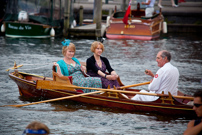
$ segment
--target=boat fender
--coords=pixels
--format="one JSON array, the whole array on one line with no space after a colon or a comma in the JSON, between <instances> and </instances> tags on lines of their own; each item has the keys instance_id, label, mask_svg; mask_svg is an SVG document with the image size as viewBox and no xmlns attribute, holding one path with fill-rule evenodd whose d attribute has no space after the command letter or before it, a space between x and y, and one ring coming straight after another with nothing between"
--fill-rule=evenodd
<instances>
[{"instance_id":1,"label":"boat fender","mask_svg":"<svg viewBox=\"0 0 202 135\"><path fill-rule=\"evenodd\" d=\"M5 32L5 25L3 23L1 27L1 32Z\"/></svg>"},{"instance_id":2,"label":"boat fender","mask_svg":"<svg viewBox=\"0 0 202 135\"><path fill-rule=\"evenodd\" d=\"M163 22L163 33L167 33L167 22Z\"/></svg>"},{"instance_id":3,"label":"boat fender","mask_svg":"<svg viewBox=\"0 0 202 135\"><path fill-rule=\"evenodd\" d=\"M52 37L56 36L55 35L55 31L54 28L51 28L50 35Z\"/></svg>"},{"instance_id":4,"label":"boat fender","mask_svg":"<svg viewBox=\"0 0 202 135\"><path fill-rule=\"evenodd\" d=\"M110 22L110 16L107 16L106 25L107 28L110 24L109 20Z\"/></svg>"},{"instance_id":5,"label":"boat fender","mask_svg":"<svg viewBox=\"0 0 202 135\"><path fill-rule=\"evenodd\" d=\"M75 20L74 19L71 25L71 28L77 27L75 26L77 25Z\"/></svg>"},{"instance_id":6,"label":"boat fender","mask_svg":"<svg viewBox=\"0 0 202 135\"><path fill-rule=\"evenodd\" d=\"M18 21L28 21L28 13L25 11L20 11L18 15Z\"/></svg>"},{"instance_id":7,"label":"boat fender","mask_svg":"<svg viewBox=\"0 0 202 135\"><path fill-rule=\"evenodd\" d=\"M73 20L73 26L76 27L77 23L76 24L76 20Z\"/></svg>"}]
</instances>

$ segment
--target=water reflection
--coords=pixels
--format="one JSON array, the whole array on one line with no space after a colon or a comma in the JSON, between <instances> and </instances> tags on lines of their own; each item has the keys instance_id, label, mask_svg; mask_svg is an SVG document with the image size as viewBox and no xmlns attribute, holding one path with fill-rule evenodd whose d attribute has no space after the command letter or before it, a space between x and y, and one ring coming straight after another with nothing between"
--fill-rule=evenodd
<instances>
[{"instance_id":1,"label":"water reflection","mask_svg":"<svg viewBox=\"0 0 202 135\"><path fill-rule=\"evenodd\" d=\"M8 135L13 134L21 134L25 127L33 120L39 120L47 124L50 128L53 134L156 134L157 132L160 134L182 134L185 129L190 118L164 116L158 114L142 112L130 112L122 110L95 106L73 102L64 102L59 102L40 104L18 108L5 107L0 109L0 134ZM179 68L180 74L179 89L185 93L191 95L197 90L201 90L202 68L202 50L202 41L200 37L196 35L165 35L158 40L150 41L118 40L104 40L105 51L103 55L109 58L110 62L121 78L122 82L126 85L149 81L151 78L144 74L145 69L149 69L155 72L158 70L157 64L155 60L156 55L159 50L165 49L171 52L172 56L172 64ZM64 38L46 39L17 39L0 37L0 59L1 63L0 68L0 90L0 105L13 104L21 104L30 103L30 99L26 100L19 96L17 85L9 78L6 69L13 66L14 61L24 66L18 70L22 71L50 77L52 76L52 63L59 60L63 57L61 51L61 42ZM77 47L75 56L81 61L85 61L92 53L90 50L91 43L95 40L81 39L70 39ZM138 87L140 89L147 89L147 85Z\"/></svg>"}]
</instances>

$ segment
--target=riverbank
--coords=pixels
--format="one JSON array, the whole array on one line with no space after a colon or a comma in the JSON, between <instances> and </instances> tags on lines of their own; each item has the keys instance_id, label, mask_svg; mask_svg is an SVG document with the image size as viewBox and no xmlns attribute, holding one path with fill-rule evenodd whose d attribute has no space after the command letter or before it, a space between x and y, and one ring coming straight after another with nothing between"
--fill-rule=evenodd
<instances>
[{"instance_id":1,"label":"riverbank","mask_svg":"<svg viewBox=\"0 0 202 135\"><path fill-rule=\"evenodd\" d=\"M201 1L193 0L186 0L186 2L178 3L179 7L175 8L171 6L171 1L169 0L163 0L162 3L163 8L161 10L165 18L166 23L167 21L168 32L201 32L202 28L202 3ZM83 6L84 12L84 19L92 19L93 17L93 0L76 0L74 4L74 13L76 14L80 7L81 6ZM114 10L116 5L117 10L121 10L121 1L119 0L115 1L109 1L108 4L103 3L102 7L103 13L107 13L111 10ZM131 9L132 9L136 8L137 2L135 1L133 1L131 5ZM160 10L156 3L159 1L156 1L155 8L155 10ZM106 15L103 15L103 21L106 17Z\"/></svg>"}]
</instances>

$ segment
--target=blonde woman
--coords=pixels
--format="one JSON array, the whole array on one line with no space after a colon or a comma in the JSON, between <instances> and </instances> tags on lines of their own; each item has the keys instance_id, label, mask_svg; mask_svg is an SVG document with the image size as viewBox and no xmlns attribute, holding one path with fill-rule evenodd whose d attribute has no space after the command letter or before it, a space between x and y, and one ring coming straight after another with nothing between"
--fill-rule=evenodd
<instances>
[{"instance_id":1,"label":"blonde woman","mask_svg":"<svg viewBox=\"0 0 202 135\"><path fill-rule=\"evenodd\" d=\"M72 76L73 80L73 85L84 87L90 87L97 88L101 88L102 86L100 78L96 77L85 77L82 72L83 71L86 69L83 65L82 67L78 59L74 57L76 49L74 44L69 42L71 41L67 39L68 40L63 41L62 44L63 46L62 53L64 57L64 58L57 62L58 63L54 62L54 64L57 68L57 72L59 75L66 76ZM83 92L86 93L94 91L95 90L84 89Z\"/></svg>"},{"instance_id":2,"label":"blonde woman","mask_svg":"<svg viewBox=\"0 0 202 135\"><path fill-rule=\"evenodd\" d=\"M93 53L93 55L89 58L88 58L86 63L87 65L87 74L93 77L100 77L102 82L102 87L105 88L107 88L109 84L111 89L114 86L119 87L119 84L117 80L118 76L116 72L112 68L107 58L106 57L102 57L101 54L102 54L104 50L104 45L100 42L96 41L94 42L93 42L91 46L91 50ZM109 74L106 74L106 71L107 69Z\"/></svg>"}]
</instances>

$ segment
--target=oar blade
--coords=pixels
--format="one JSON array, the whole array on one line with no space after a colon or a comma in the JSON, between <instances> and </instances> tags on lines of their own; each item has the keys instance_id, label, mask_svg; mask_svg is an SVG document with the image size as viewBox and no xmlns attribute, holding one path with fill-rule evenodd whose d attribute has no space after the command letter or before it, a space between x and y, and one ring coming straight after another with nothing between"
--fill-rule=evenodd
<instances>
[{"instance_id":1,"label":"oar blade","mask_svg":"<svg viewBox=\"0 0 202 135\"><path fill-rule=\"evenodd\" d=\"M95 92L86 93L75 95L64 97L63 97L52 99L42 101L25 104L15 105L4 105L5 108L7 106L12 107L21 107L31 105L44 103L49 102L57 101L67 99L78 97L85 96L93 94L101 93L103 91L93 91Z\"/></svg>"},{"instance_id":2,"label":"oar blade","mask_svg":"<svg viewBox=\"0 0 202 135\"><path fill-rule=\"evenodd\" d=\"M21 107L21 105L2 105L4 106L0 106L1 107Z\"/></svg>"}]
</instances>

